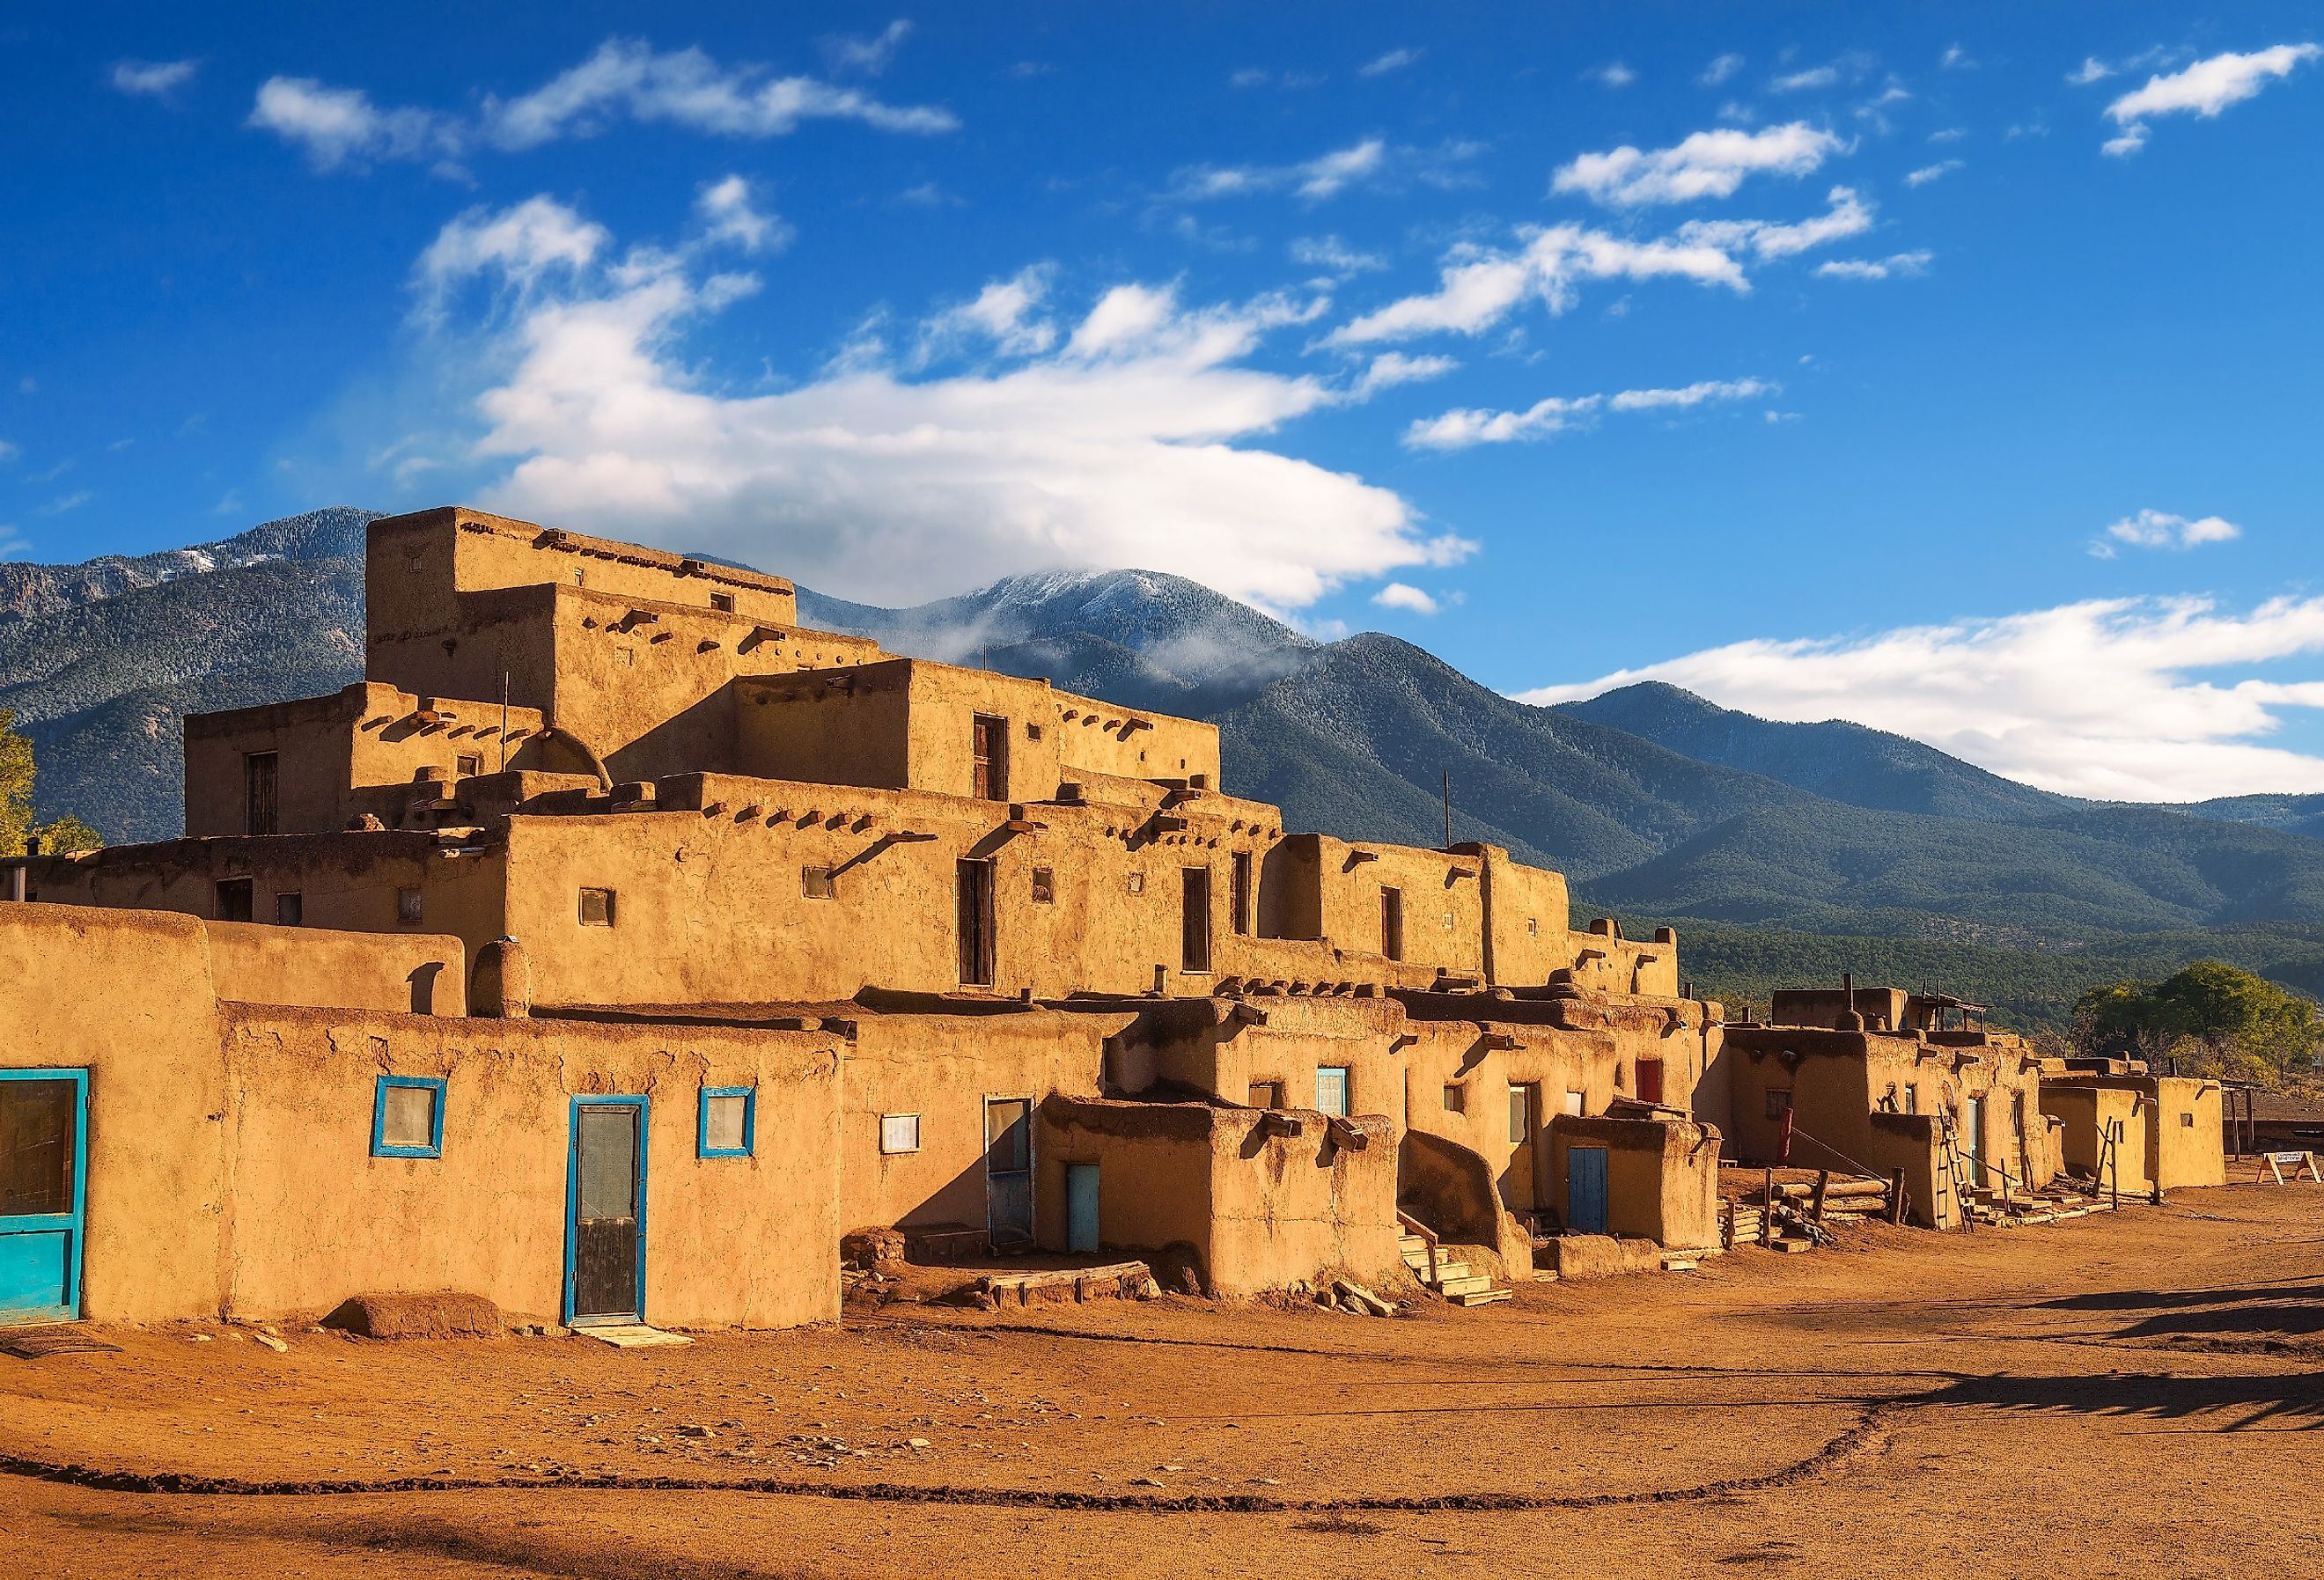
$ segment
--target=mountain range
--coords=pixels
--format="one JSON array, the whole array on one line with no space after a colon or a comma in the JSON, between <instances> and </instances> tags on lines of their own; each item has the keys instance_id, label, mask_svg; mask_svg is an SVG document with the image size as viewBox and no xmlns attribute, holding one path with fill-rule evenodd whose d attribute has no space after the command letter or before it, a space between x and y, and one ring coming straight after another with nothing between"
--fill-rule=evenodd
<instances>
[{"instance_id":1,"label":"mountain range","mask_svg":"<svg viewBox=\"0 0 2324 1580\"><path fill-rule=\"evenodd\" d=\"M802 624L872 636L891 651L1036 676L1125 705L1205 717L1222 727L1228 787L1284 806L1287 826L1432 845L1443 840L1447 775L1454 839L1485 839L1571 874L1582 910L1696 925L1688 963L1699 984L1740 997L1891 948L1893 975L1918 967L2009 1004L2025 1023L2054 1022L2078 986L2128 963L2142 971L2206 953L2232 957L2310 992L2324 990L2324 796L2251 795L2180 808L2086 802L2006 780L1918 743L1848 722L1795 724L1760 720L1671 687L1642 683L1553 708L1513 702L1407 642L1372 632L1322 642L1191 581L1150 571L1019 575L961 596L897 610L799 592ZM188 549L60 567L0 563L0 698L36 745L40 815L77 814L117 842L179 832L180 723L184 713L327 692L360 677L363 645L362 531L375 513L334 506ZM2015 997L1967 981L1964 971L2025 980Z\"/></svg>"}]
</instances>

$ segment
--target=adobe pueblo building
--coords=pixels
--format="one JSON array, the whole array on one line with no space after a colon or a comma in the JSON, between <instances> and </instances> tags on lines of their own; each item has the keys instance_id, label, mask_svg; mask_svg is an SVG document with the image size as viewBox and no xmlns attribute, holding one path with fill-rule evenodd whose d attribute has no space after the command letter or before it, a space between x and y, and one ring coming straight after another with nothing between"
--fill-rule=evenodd
<instances>
[{"instance_id":1,"label":"adobe pueblo building","mask_svg":"<svg viewBox=\"0 0 2324 1580\"><path fill-rule=\"evenodd\" d=\"M0 1317L311 1314L353 1293L460 1289L557 1319L780 1326L837 1314L843 1234L889 1230L921 1250L1167 1253L1209 1290L1244 1294L1339 1274L1483 1303L1571 1235L1618 1235L1691 1254L1720 1246L1719 1164L1823 1140L1867 1174L1904 1170L1917 1221L1948 1222L1947 1147L1966 1123L1980 1169L2038 1186L2156 1095L2094 1076L2058 1111L2022 1044L1841 1011L1831 1026L1723 1028L1719 1006L1681 995L1674 934L1634 941L1609 919L1572 931L1566 881L1480 843L1427 850L1284 830L1278 808L1226 792L1215 728L798 627L790 583L723 566L449 507L376 522L368 537L366 679L336 695L187 720L184 839L10 864L0 1007L18 1033L0 1052L0 1118L14 1159L0 1234Z\"/></svg>"}]
</instances>

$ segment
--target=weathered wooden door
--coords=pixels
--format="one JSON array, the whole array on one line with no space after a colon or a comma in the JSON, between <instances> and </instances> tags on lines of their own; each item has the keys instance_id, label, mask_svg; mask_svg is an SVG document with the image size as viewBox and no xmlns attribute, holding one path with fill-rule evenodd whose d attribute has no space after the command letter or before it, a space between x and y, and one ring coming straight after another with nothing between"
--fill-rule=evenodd
<instances>
[{"instance_id":1,"label":"weathered wooden door","mask_svg":"<svg viewBox=\"0 0 2324 1580\"><path fill-rule=\"evenodd\" d=\"M1008 799L1007 746L1007 721L999 717L978 715L972 718L972 795L980 799L1001 800Z\"/></svg>"},{"instance_id":2,"label":"weathered wooden door","mask_svg":"<svg viewBox=\"0 0 2324 1580\"><path fill-rule=\"evenodd\" d=\"M278 757L274 752L245 753L245 773L246 833L254 836L271 836L279 832Z\"/></svg>"},{"instance_id":3,"label":"weathered wooden door","mask_svg":"<svg viewBox=\"0 0 2324 1580\"><path fill-rule=\"evenodd\" d=\"M1664 1062L1658 1058L1639 1058L1636 1065L1637 1099L1643 1103L1660 1104L1664 1099Z\"/></svg>"},{"instance_id":4,"label":"weathered wooden door","mask_svg":"<svg viewBox=\"0 0 2324 1580\"><path fill-rule=\"evenodd\" d=\"M989 1098L984 1102L989 1241L994 1248L1023 1243L1034 1234L1033 1165L1029 1098Z\"/></svg>"},{"instance_id":5,"label":"weathered wooden door","mask_svg":"<svg viewBox=\"0 0 2324 1580\"><path fill-rule=\"evenodd\" d=\"M989 986L994 982L995 962L994 938L995 922L993 865L990 860L963 859L956 863L956 916L960 981L963 985Z\"/></svg>"},{"instance_id":6,"label":"weathered wooden door","mask_svg":"<svg viewBox=\"0 0 2324 1580\"><path fill-rule=\"evenodd\" d=\"M1100 1250L1100 1166L1096 1164L1072 1164L1066 1169L1068 1226L1068 1251L1079 1253L1093 1253Z\"/></svg>"},{"instance_id":7,"label":"weathered wooden door","mask_svg":"<svg viewBox=\"0 0 2324 1580\"><path fill-rule=\"evenodd\" d=\"M1604 1147L1577 1146L1568 1147L1568 1198L1565 1226L1573 1233L1600 1234L1608 1233L1609 1217L1608 1190L1608 1150Z\"/></svg>"},{"instance_id":8,"label":"weathered wooden door","mask_svg":"<svg viewBox=\"0 0 2324 1580\"><path fill-rule=\"evenodd\" d=\"M85 1157L88 1072L84 1069L0 1069L0 1325L77 1319L79 1314L86 1172Z\"/></svg>"},{"instance_id":9,"label":"weathered wooden door","mask_svg":"<svg viewBox=\"0 0 2324 1580\"><path fill-rule=\"evenodd\" d=\"M645 1142L647 1102L642 1096L575 1097L572 1117L566 1316L568 1324L643 1321Z\"/></svg>"}]
</instances>

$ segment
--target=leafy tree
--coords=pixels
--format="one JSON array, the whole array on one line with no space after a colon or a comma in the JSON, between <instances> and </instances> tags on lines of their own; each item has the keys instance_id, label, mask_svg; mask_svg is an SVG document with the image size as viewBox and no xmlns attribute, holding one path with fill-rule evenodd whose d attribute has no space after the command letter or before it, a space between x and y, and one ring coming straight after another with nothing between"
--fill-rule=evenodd
<instances>
[{"instance_id":1,"label":"leafy tree","mask_svg":"<svg viewBox=\"0 0 2324 1580\"><path fill-rule=\"evenodd\" d=\"M2313 1068L2324 1037L2324 1022L2315 1003L2230 964L2201 959L2160 982L2124 981L2102 984L2085 993L2076 1005L2076 1042L2086 1053L2141 1057L2193 1073L2267 1081Z\"/></svg>"},{"instance_id":2,"label":"leafy tree","mask_svg":"<svg viewBox=\"0 0 2324 1580\"><path fill-rule=\"evenodd\" d=\"M97 831L69 814L43 826L34 824L32 799L35 771L32 744L14 728L14 710L0 708L0 857L25 855L34 845L43 854L98 848L105 843Z\"/></svg>"}]
</instances>

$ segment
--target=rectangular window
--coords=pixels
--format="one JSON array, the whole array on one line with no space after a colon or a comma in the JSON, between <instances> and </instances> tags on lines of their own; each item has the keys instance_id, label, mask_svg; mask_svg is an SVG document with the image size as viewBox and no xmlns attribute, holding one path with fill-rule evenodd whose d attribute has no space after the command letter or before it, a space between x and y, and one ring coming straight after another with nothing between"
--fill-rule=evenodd
<instances>
[{"instance_id":1,"label":"rectangular window","mask_svg":"<svg viewBox=\"0 0 2324 1580\"><path fill-rule=\"evenodd\" d=\"M374 1129L371 1151L374 1157L411 1158L441 1158L446 1082L441 1078L383 1075L376 1078Z\"/></svg>"},{"instance_id":2,"label":"rectangular window","mask_svg":"<svg viewBox=\"0 0 2324 1580\"><path fill-rule=\"evenodd\" d=\"M217 920L249 922L254 917L254 885L252 880L246 877L217 881L216 887L216 906Z\"/></svg>"},{"instance_id":3,"label":"rectangular window","mask_svg":"<svg viewBox=\"0 0 2324 1580\"><path fill-rule=\"evenodd\" d=\"M481 753L457 753L456 757L456 777L467 778L482 775L483 771L483 759Z\"/></svg>"},{"instance_id":4,"label":"rectangular window","mask_svg":"<svg viewBox=\"0 0 2324 1580\"><path fill-rule=\"evenodd\" d=\"M880 1150L884 1156L916 1152L920 1150L920 1115L917 1113L881 1114L880 1121Z\"/></svg>"},{"instance_id":5,"label":"rectangular window","mask_svg":"<svg viewBox=\"0 0 2324 1580\"><path fill-rule=\"evenodd\" d=\"M1526 924L1526 932L1528 936L1538 936L1538 919L1532 917L1527 917Z\"/></svg>"},{"instance_id":6,"label":"rectangular window","mask_svg":"<svg viewBox=\"0 0 2324 1580\"><path fill-rule=\"evenodd\" d=\"M1583 1115L1585 1107L1585 1094L1578 1090L1568 1090L1563 1094L1563 1113L1567 1115L1579 1117Z\"/></svg>"},{"instance_id":7,"label":"rectangular window","mask_svg":"<svg viewBox=\"0 0 2324 1580\"><path fill-rule=\"evenodd\" d=\"M416 886L403 886L397 890L397 919L400 924L419 925L423 919L422 890Z\"/></svg>"},{"instance_id":8,"label":"rectangular window","mask_svg":"<svg viewBox=\"0 0 2324 1580\"><path fill-rule=\"evenodd\" d=\"M1538 1087L1533 1085L1511 1083L1508 1093L1509 1138L1511 1145L1523 1145L1530 1142L1536 1126L1536 1115L1538 1108Z\"/></svg>"},{"instance_id":9,"label":"rectangular window","mask_svg":"<svg viewBox=\"0 0 2324 1580\"><path fill-rule=\"evenodd\" d=\"M1038 903L1054 903L1054 888L1052 869L1046 867L1036 867L1031 870L1031 899Z\"/></svg>"},{"instance_id":10,"label":"rectangular window","mask_svg":"<svg viewBox=\"0 0 2324 1580\"><path fill-rule=\"evenodd\" d=\"M274 901L274 922L281 926L295 927L302 925L303 914L303 898L300 892L278 892Z\"/></svg>"},{"instance_id":11,"label":"rectangular window","mask_svg":"<svg viewBox=\"0 0 2324 1580\"><path fill-rule=\"evenodd\" d=\"M1316 1072L1316 1109L1323 1113L1331 1116L1345 1117L1351 1113L1350 1070L1345 1067L1320 1067Z\"/></svg>"},{"instance_id":12,"label":"rectangular window","mask_svg":"<svg viewBox=\"0 0 2324 1580\"><path fill-rule=\"evenodd\" d=\"M747 1087L705 1087L700 1095L697 1156L706 1159L751 1156L754 1145L755 1089Z\"/></svg>"},{"instance_id":13,"label":"rectangular window","mask_svg":"<svg viewBox=\"0 0 2324 1580\"><path fill-rule=\"evenodd\" d=\"M1145 890L1145 873L1134 871L1126 875L1126 892L1132 894L1142 894Z\"/></svg>"},{"instance_id":14,"label":"rectangular window","mask_svg":"<svg viewBox=\"0 0 2324 1580\"><path fill-rule=\"evenodd\" d=\"M1279 1110L1285 1106L1283 1083L1276 1080L1252 1081L1249 1087L1248 1105L1255 1109Z\"/></svg>"},{"instance_id":15,"label":"rectangular window","mask_svg":"<svg viewBox=\"0 0 2324 1580\"><path fill-rule=\"evenodd\" d=\"M1400 961L1405 957L1403 898L1400 889L1384 886L1380 892L1380 951L1388 960Z\"/></svg>"},{"instance_id":16,"label":"rectangular window","mask_svg":"<svg viewBox=\"0 0 2324 1580\"><path fill-rule=\"evenodd\" d=\"M1231 857L1231 925L1237 936L1250 936L1253 930L1252 858L1249 852L1234 852Z\"/></svg>"},{"instance_id":17,"label":"rectangular window","mask_svg":"<svg viewBox=\"0 0 2324 1580\"><path fill-rule=\"evenodd\" d=\"M1007 750L1008 730L1006 719L990 716L977 715L972 717L972 797L1001 801L1008 799Z\"/></svg>"},{"instance_id":18,"label":"rectangular window","mask_svg":"<svg viewBox=\"0 0 2324 1580\"><path fill-rule=\"evenodd\" d=\"M1028 1099L988 1099L984 1104L987 1141L987 1175L1021 1173L1030 1169L1031 1131L1030 1122L1031 1104Z\"/></svg>"},{"instance_id":19,"label":"rectangular window","mask_svg":"<svg viewBox=\"0 0 2324 1580\"><path fill-rule=\"evenodd\" d=\"M1208 867L1182 869L1182 970L1188 973L1207 973L1211 968L1211 874Z\"/></svg>"},{"instance_id":20,"label":"rectangular window","mask_svg":"<svg viewBox=\"0 0 2324 1580\"><path fill-rule=\"evenodd\" d=\"M277 782L278 756L274 752L245 753L246 833L254 836L271 836L279 832Z\"/></svg>"},{"instance_id":21,"label":"rectangular window","mask_svg":"<svg viewBox=\"0 0 2324 1580\"><path fill-rule=\"evenodd\" d=\"M963 859L956 864L956 901L959 978L962 985L990 986L994 979L994 896L991 862Z\"/></svg>"},{"instance_id":22,"label":"rectangular window","mask_svg":"<svg viewBox=\"0 0 2324 1580\"><path fill-rule=\"evenodd\" d=\"M728 593L714 592L709 595L710 605L714 611L730 614L734 612L735 605L733 596Z\"/></svg>"},{"instance_id":23,"label":"rectangular window","mask_svg":"<svg viewBox=\"0 0 2324 1580\"><path fill-rule=\"evenodd\" d=\"M835 898L835 880L831 869L826 866L804 866L802 870L802 885L804 897L814 900L830 900Z\"/></svg>"},{"instance_id":24,"label":"rectangular window","mask_svg":"<svg viewBox=\"0 0 2324 1580\"><path fill-rule=\"evenodd\" d=\"M614 923L616 892L607 888L582 887L579 892L578 905L578 919L581 926L612 927Z\"/></svg>"},{"instance_id":25,"label":"rectangular window","mask_svg":"<svg viewBox=\"0 0 2324 1580\"><path fill-rule=\"evenodd\" d=\"M1770 1121L1780 1121L1792 1108L1792 1094L1790 1090L1769 1088L1765 1093L1765 1117ZM1907 1093L1907 1111L1912 1112L1913 1093L1909 1087Z\"/></svg>"},{"instance_id":26,"label":"rectangular window","mask_svg":"<svg viewBox=\"0 0 2324 1580\"><path fill-rule=\"evenodd\" d=\"M1911 1114L1919 1113L1919 1093L1917 1086L1908 1084L1903 1089L1903 1111L1906 1113Z\"/></svg>"},{"instance_id":27,"label":"rectangular window","mask_svg":"<svg viewBox=\"0 0 2324 1580\"><path fill-rule=\"evenodd\" d=\"M1465 1087L1456 1084L1445 1084L1443 1088L1442 1098L1443 1110L1455 1113L1465 1113Z\"/></svg>"},{"instance_id":28,"label":"rectangular window","mask_svg":"<svg viewBox=\"0 0 2324 1580\"><path fill-rule=\"evenodd\" d=\"M1664 1101L1664 1062L1658 1058L1642 1058L1636 1060L1636 1096L1640 1102L1659 1104Z\"/></svg>"},{"instance_id":29,"label":"rectangular window","mask_svg":"<svg viewBox=\"0 0 2324 1580\"><path fill-rule=\"evenodd\" d=\"M2195 1122L2194 1116L2191 1112L2181 1112L2179 1116L2180 1125L2184 1128L2193 1128Z\"/></svg>"}]
</instances>

